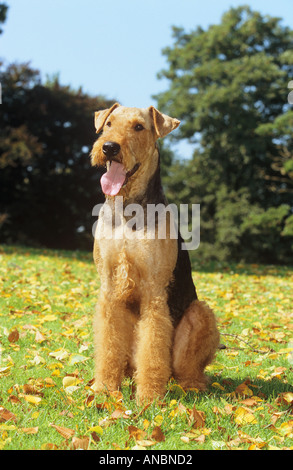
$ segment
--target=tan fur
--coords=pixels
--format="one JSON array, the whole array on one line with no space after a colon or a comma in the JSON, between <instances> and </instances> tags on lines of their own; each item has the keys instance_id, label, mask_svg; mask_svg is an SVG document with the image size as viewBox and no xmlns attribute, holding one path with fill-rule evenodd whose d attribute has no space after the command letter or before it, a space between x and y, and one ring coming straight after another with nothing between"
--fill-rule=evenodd
<instances>
[{"instance_id":1,"label":"tan fur","mask_svg":"<svg viewBox=\"0 0 293 470\"><path fill-rule=\"evenodd\" d=\"M137 385L137 393L139 401L148 400L164 395L167 382L172 374L185 387L204 388L207 382L203 372L207 364L211 362L218 345L218 334L213 313L206 305L198 301L192 302L175 330L171 319L167 301L167 289L175 267L177 258L177 240L167 237L167 239L139 239L136 231L123 238L115 237L115 232L125 228L125 220L122 213L116 213L121 222L110 240L105 237L105 222L102 214L98 220L94 249L94 258L101 280L100 297L97 305L94 323L95 349L95 391L115 390L121 386L121 381L126 374L134 374ZM103 144L108 141L118 142L121 148L119 159L128 171L137 163L141 163L139 169L118 194L126 200L134 201L145 192L150 178L154 174L158 163L157 138L165 136L179 125L179 121L163 114L152 107L146 109L128 108L115 104L111 109L95 113L95 123L97 132L104 131L92 148L92 164L105 165L105 156L102 150ZM143 124L144 132L134 132L134 126L138 123ZM114 208L115 197L107 196L107 204Z\"/></svg>"}]
</instances>

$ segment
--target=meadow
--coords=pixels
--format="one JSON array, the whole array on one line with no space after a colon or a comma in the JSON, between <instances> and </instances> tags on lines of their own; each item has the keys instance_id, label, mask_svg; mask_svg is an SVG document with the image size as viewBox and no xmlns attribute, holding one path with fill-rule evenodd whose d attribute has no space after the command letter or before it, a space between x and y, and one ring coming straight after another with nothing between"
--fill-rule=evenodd
<instances>
[{"instance_id":1,"label":"meadow","mask_svg":"<svg viewBox=\"0 0 293 470\"><path fill-rule=\"evenodd\" d=\"M45 450L89 449L96 450L168 449L187 450L259 450L292 449L293 427L293 341L292 324L293 302L293 267L214 263L195 266L193 275L200 299L207 301L216 313L224 349L219 350L214 362L207 370L211 384L205 393L194 389L184 390L171 378L164 398L142 406L137 405L135 398L135 383L126 378L120 391L100 395L93 393L93 345L92 320L100 283L90 253L34 249L1 245L0 250L0 449Z\"/></svg>"}]
</instances>

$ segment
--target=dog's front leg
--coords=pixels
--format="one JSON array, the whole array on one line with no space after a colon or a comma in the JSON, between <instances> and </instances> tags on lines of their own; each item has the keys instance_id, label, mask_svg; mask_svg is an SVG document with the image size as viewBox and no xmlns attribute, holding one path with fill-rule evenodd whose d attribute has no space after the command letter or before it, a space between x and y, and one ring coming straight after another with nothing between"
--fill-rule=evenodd
<instances>
[{"instance_id":1,"label":"dog's front leg","mask_svg":"<svg viewBox=\"0 0 293 470\"><path fill-rule=\"evenodd\" d=\"M129 352L132 332L131 323L128 321L129 313L123 303L118 304L110 298L106 296L102 296L99 300L96 310L94 321L95 355L95 383L93 388L97 391L110 391L117 390L120 386L123 378Z\"/></svg>"},{"instance_id":2,"label":"dog's front leg","mask_svg":"<svg viewBox=\"0 0 293 470\"><path fill-rule=\"evenodd\" d=\"M141 307L141 318L139 322L138 329L136 361L137 371L136 370L137 396L139 402L147 401L157 397L162 397L166 390L166 386L171 373L171 346L172 342L173 328L167 304L167 300L165 296L155 296L143 301Z\"/></svg>"}]
</instances>

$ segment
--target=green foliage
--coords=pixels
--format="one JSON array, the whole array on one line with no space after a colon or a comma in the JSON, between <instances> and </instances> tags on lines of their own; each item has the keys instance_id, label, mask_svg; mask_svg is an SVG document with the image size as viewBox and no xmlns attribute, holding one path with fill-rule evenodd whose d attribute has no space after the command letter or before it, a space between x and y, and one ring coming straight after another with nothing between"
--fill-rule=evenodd
<instances>
[{"instance_id":1,"label":"green foliage","mask_svg":"<svg viewBox=\"0 0 293 470\"><path fill-rule=\"evenodd\" d=\"M4 69L3 64L0 72L3 94L3 102L1 106L0 127L0 184L1 188L0 203L0 211L2 223L0 235L2 241L19 242L36 245L64 248L91 248L92 244L91 228L94 221L91 215L93 206L103 199L98 185L99 173L96 168L91 167L89 152L96 137L93 122L94 111L107 107L112 103L101 97L91 97L80 90L76 91L60 84L57 77L43 85L38 71L33 69L27 64L17 65L13 64Z\"/></svg>"},{"instance_id":2,"label":"green foliage","mask_svg":"<svg viewBox=\"0 0 293 470\"><path fill-rule=\"evenodd\" d=\"M270 262L292 262L292 237L286 221L292 213L293 180L292 175L292 114L287 101L288 90L287 85L293 73L292 31L280 23L280 19L262 15L246 7L230 8L223 16L220 25L212 25L206 30L199 28L189 33L180 28L173 28L174 45L164 50L169 67L158 75L169 79L171 85L167 91L157 96L159 108L182 121L175 138L188 138L195 148L192 160L188 162L177 162L170 172L174 177L174 170L178 171L178 178L166 180L170 201L201 203L201 244L197 256L205 258L230 259Z\"/></svg>"},{"instance_id":3,"label":"green foliage","mask_svg":"<svg viewBox=\"0 0 293 470\"><path fill-rule=\"evenodd\" d=\"M0 25L6 21L7 16L8 6L4 3L0 3ZM0 34L4 32L3 31L0 27Z\"/></svg>"}]
</instances>

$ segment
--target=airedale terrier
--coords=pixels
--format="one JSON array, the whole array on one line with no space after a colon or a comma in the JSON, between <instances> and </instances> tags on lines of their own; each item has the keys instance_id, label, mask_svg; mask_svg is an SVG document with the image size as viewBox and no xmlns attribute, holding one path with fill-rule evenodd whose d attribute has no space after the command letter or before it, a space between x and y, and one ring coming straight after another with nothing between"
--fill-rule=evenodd
<instances>
[{"instance_id":1,"label":"airedale terrier","mask_svg":"<svg viewBox=\"0 0 293 470\"><path fill-rule=\"evenodd\" d=\"M100 294L94 321L95 353L95 391L118 390L125 375L133 374L137 385L138 402L164 395L169 378L173 376L183 388L205 389L207 382L204 369L212 360L219 343L219 336L213 311L203 302L198 300L191 273L191 268L188 252L181 248L182 237L170 237L170 218L168 218L167 237L141 237L144 228L126 226L129 219L125 214L127 207L134 203L139 204L145 213L148 204L167 204L161 184L159 151L156 142L158 138L163 138L180 124L178 120L161 113L152 106L146 109L128 108L116 103L109 109L95 113L95 127L99 136L91 152L92 164L107 167L107 172L101 177L101 185L106 198L97 223L94 247L94 258L101 281ZM115 203L119 195L123 198L122 210L117 210ZM115 219L108 220L106 214L109 209ZM106 235L110 223L112 238Z\"/></svg>"}]
</instances>

